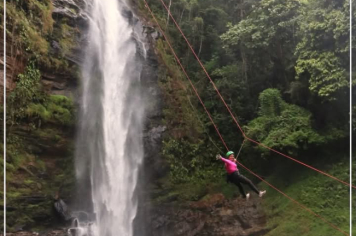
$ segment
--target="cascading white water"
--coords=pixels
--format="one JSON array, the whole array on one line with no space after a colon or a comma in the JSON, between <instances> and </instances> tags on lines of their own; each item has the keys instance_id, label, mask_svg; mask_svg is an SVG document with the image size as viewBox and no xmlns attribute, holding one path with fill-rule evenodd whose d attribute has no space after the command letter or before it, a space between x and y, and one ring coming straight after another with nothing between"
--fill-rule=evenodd
<instances>
[{"instance_id":1,"label":"cascading white water","mask_svg":"<svg viewBox=\"0 0 356 236\"><path fill-rule=\"evenodd\" d=\"M140 78L141 64L139 58L136 54L136 44L132 37L133 30L128 21L122 14L124 3L119 0L86 0L89 16L88 44L85 53L85 61L82 71L83 78L82 91L82 105L79 119L80 129L78 137L76 167L77 179L90 178L90 192L95 220L92 228L94 236L133 236L133 223L137 210L137 200L135 194L138 172L143 159L143 150L142 137L144 110L143 98L140 86Z\"/></svg>"}]
</instances>

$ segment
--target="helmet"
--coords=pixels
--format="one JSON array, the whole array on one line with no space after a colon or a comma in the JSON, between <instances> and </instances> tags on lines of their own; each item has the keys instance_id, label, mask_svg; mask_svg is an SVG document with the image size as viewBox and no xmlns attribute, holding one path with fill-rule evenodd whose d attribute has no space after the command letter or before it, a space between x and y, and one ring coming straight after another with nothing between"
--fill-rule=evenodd
<instances>
[{"instance_id":1,"label":"helmet","mask_svg":"<svg viewBox=\"0 0 356 236\"><path fill-rule=\"evenodd\" d=\"M228 157L232 154L234 154L234 152L233 151L229 151L226 153L226 157Z\"/></svg>"}]
</instances>

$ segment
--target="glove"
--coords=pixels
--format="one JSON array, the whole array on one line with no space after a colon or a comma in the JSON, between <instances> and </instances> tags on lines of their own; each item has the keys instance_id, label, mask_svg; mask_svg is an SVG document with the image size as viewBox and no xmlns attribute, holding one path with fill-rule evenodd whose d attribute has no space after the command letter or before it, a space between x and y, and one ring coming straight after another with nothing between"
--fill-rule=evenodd
<instances>
[{"instance_id":1,"label":"glove","mask_svg":"<svg viewBox=\"0 0 356 236\"><path fill-rule=\"evenodd\" d=\"M216 160L220 160L222 158L220 154L217 154L216 156Z\"/></svg>"}]
</instances>

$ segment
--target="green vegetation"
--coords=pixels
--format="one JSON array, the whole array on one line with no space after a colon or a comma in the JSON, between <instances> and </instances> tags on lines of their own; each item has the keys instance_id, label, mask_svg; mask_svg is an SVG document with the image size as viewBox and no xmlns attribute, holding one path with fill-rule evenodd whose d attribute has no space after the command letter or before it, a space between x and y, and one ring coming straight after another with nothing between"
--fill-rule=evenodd
<instances>
[{"instance_id":1,"label":"green vegetation","mask_svg":"<svg viewBox=\"0 0 356 236\"><path fill-rule=\"evenodd\" d=\"M6 177L7 181L7 205L10 210L7 211L7 230L10 232L21 226L26 227L28 229L39 226L45 227L53 224L55 220L52 210L55 195L59 192L63 199L69 198L75 182L73 160L73 135L71 131L64 129L61 124L51 124L41 128L33 127L29 130L22 122L9 128L11 135L7 135L7 161L6 165L7 173Z\"/></svg>"},{"instance_id":2,"label":"green vegetation","mask_svg":"<svg viewBox=\"0 0 356 236\"><path fill-rule=\"evenodd\" d=\"M39 127L43 124L49 123L67 126L73 125L74 117L74 109L73 102L67 97L60 95L49 95L44 92L40 83L40 79L41 75L39 70L35 68L34 62L31 62L23 74L18 74L18 81L14 90L10 93L8 98L9 124L13 125L14 124L23 122Z\"/></svg>"},{"instance_id":3,"label":"green vegetation","mask_svg":"<svg viewBox=\"0 0 356 236\"><path fill-rule=\"evenodd\" d=\"M260 141L265 145L270 147L293 155L298 154L298 149L307 149L310 145L317 144L322 144L325 142L325 138L313 130L311 123L311 113L308 111L294 104L287 104L281 97L280 91L276 89L267 89L260 94L259 99L260 102L259 117L251 121L246 128L246 132L247 136ZM268 153L266 149L259 147L262 152Z\"/></svg>"},{"instance_id":4,"label":"green vegetation","mask_svg":"<svg viewBox=\"0 0 356 236\"><path fill-rule=\"evenodd\" d=\"M67 63L69 62L64 58L70 54L70 50L76 46L75 39L79 32L77 28L67 25L67 18L59 19L56 23L52 17L53 5L50 0L39 1L35 0L25 1L20 0L8 2L6 6L7 18L7 43L10 53L11 58L22 63L28 59L36 59L42 69L64 71L76 77L75 73L72 72L76 70L76 65ZM60 47L60 52L56 52L50 48L50 44L54 41L59 42ZM3 9L3 3L1 3L0 8Z\"/></svg>"},{"instance_id":5,"label":"green vegetation","mask_svg":"<svg viewBox=\"0 0 356 236\"><path fill-rule=\"evenodd\" d=\"M67 97L60 95L50 95L47 100L43 104L39 104L31 103L26 110L26 115L32 120L36 120L40 123L50 122L53 123L59 123L65 126L70 126L74 124L73 113L73 109L74 109L72 101Z\"/></svg>"},{"instance_id":6,"label":"green vegetation","mask_svg":"<svg viewBox=\"0 0 356 236\"><path fill-rule=\"evenodd\" d=\"M347 163L341 157L348 156L348 123L349 31L348 1L307 0L303 1L261 0L222 1L218 0L182 0L174 1L164 0L167 6L171 3L170 10L200 58L222 95L248 136L264 144L337 176L342 179L348 179ZM216 153L225 153L225 149L213 126L174 59L165 41L158 39L156 46L161 63L160 74L160 85L163 91L165 104L164 117L168 129L162 149L162 155L170 167L169 175L158 181L153 197L159 202L198 200L211 193L222 192L228 197L236 197L236 187L225 184L223 165L213 160ZM240 160L244 165L265 177L288 194L327 218L347 231L348 208L347 189L332 180L308 170L304 170L297 164L248 142L241 151ZM242 142L242 135L170 18L167 23L167 12L159 1L147 1L165 31L176 52L228 146L230 150L238 151ZM328 226L312 218L273 190L268 190L266 201L266 211L270 226L276 227L269 235L334 235ZM139 4L141 13L149 18L149 14L143 4ZM244 170L244 175L258 181Z\"/></svg>"},{"instance_id":7,"label":"green vegetation","mask_svg":"<svg viewBox=\"0 0 356 236\"><path fill-rule=\"evenodd\" d=\"M180 0L171 3L171 12L192 44L225 100L249 136L262 143L310 163L326 160L334 153L339 152L341 146L346 147L348 132L348 37L348 3L336 1L321 1L245 0L237 2L231 1L194 1ZM202 179L213 179L217 177L209 172L216 172L222 167L213 160L215 153L226 152L213 126L175 61L165 41L157 40L157 51L165 68L160 69L160 84L164 93L165 109L164 113L168 131L163 147L162 153L171 168L171 181L178 183L193 182ZM172 21L167 21L167 13L159 1L148 1L160 24L166 27L166 32L175 50L191 78L218 128L230 149L237 151L242 143L242 135L222 103ZM263 164L280 166L278 159L269 152L248 143L242 151L245 160L252 169L261 170ZM140 5L142 14L149 15L144 6ZM339 155L347 155L347 147L345 149ZM271 171L262 173L269 175Z\"/></svg>"},{"instance_id":8,"label":"green vegetation","mask_svg":"<svg viewBox=\"0 0 356 236\"><path fill-rule=\"evenodd\" d=\"M65 96L49 94L41 81L43 74L49 71L78 78L77 66L66 59L75 45L76 37L79 33L77 29L67 24L67 18L59 19L56 23L52 17L53 6L51 0L27 0L7 1L7 39L8 55L13 62L12 79L16 85L7 94L7 157L6 161L7 195L7 230L11 232L19 228L30 229L35 229L52 225L56 222L52 211L54 197L58 194L65 199L70 198L74 183L73 148L74 139L75 109L72 99ZM60 47L56 49L49 46L56 41ZM0 6L3 9L3 2Z\"/></svg>"},{"instance_id":9,"label":"green vegetation","mask_svg":"<svg viewBox=\"0 0 356 236\"><path fill-rule=\"evenodd\" d=\"M42 91L41 87L40 80L41 75L39 70L35 68L33 61L26 69L24 73L18 75L18 81L14 90L9 94L8 99L9 100L8 105L9 115L9 119L13 123L26 117L26 110L29 105L33 102L41 102L45 99L45 95Z\"/></svg>"},{"instance_id":10,"label":"green vegetation","mask_svg":"<svg viewBox=\"0 0 356 236\"><path fill-rule=\"evenodd\" d=\"M74 107L72 102L69 98L58 95L49 95L43 92L39 83L40 74L37 69L29 67L24 74L19 75L20 80L15 89L9 94L8 113L7 158L7 204L12 210L7 211L7 228L9 232L21 226L28 228L39 224L43 226L53 224L54 220L52 209L54 197L58 191L65 197L69 197L74 184L73 159L73 137L71 129L74 124ZM31 196L40 196L39 202L31 202Z\"/></svg>"},{"instance_id":11,"label":"green vegetation","mask_svg":"<svg viewBox=\"0 0 356 236\"><path fill-rule=\"evenodd\" d=\"M176 184L186 182L202 183L207 179L216 178L216 163L211 166L212 162L207 161L204 154L208 152L215 152L216 147L214 145L208 131L204 126L206 122L204 114L199 113L196 109L198 105L197 101L193 99L193 94L188 88L187 82L181 79L183 75L181 73L178 66L174 63L173 58L169 54L168 48L163 43L163 41L159 40L157 46L161 62L160 73L161 77L159 83L162 90L166 107L163 112L164 114L164 124L169 128L170 132L163 143L163 154L169 162L171 169L170 176L170 181Z\"/></svg>"},{"instance_id":12,"label":"green vegetation","mask_svg":"<svg viewBox=\"0 0 356 236\"><path fill-rule=\"evenodd\" d=\"M267 181L272 182L285 193L338 227L346 232L349 232L349 187L342 184L325 176L313 172L302 167L297 168L291 166L288 168L280 169L279 173L268 178ZM275 228L266 235L294 236L299 235L313 236L316 235L330 236L335 235L343 235L321 220L300 207L274 190L269 188L263 184L260 185L269 190L268 193L263 201L268 218L268 227ZM342 179L348 179L349 165L347 158L342 161L329 165L326 169L329 173ZM355 225L352 231L356 230ZM354 201L356 199L354 194Z\"/></svg>"},{"instance_id":13,"label":"green vegetation","mask_svg":"<svg viewBox=\"0 0 356 236\"><path fill-rule=\"evenodd\" d=\"M52 9L52 5L50 1L45 1L41 2L33 0L31 1L20 1L16 3L11 2L7 4L6 9L8 17L7 33L8 37L10 37L12 45L18 49L22 49L26 52L32 53L36 56L40 56L44 55L48 53L49 45L43 36L51 32L53 28ZM26 9L30 15L28 17Z\"/></svg>"}]
</instances>

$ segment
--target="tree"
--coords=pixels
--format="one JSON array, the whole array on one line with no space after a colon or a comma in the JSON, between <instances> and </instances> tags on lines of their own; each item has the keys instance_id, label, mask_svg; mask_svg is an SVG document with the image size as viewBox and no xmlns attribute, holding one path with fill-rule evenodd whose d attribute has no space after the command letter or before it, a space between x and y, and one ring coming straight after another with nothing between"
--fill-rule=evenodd
<instances>
[{"instance_id":1,"label":"tree","mask_svg":"<svg viewBox=\"0 0 356 236\"><path fill-rule=\"evenodd\" d=\"M246 132L247 136L258 141L267 146L290 154L294 154L298 153L298 150L305 150L311 145L324 143L325 139L312 128L312 114L306 110L293 104L286 103L281 97L280 91L276 89L265 89L259 96L259 101L260 105L259 110L259 116L250 122L246 127ZM260 149L265 151L267 149Z\"/></svg>"},{"instance_id":2,"label":"tree","mask_svg":"<svg viewBox=\"0 0 356 236\"><path fill-rule=\"evenodd\" d=\"M249 83L250 87L254 87L258 83L259 87L252 92L258 94L265 86L274 86L283 89L289 86L290 79L294 73L293 67L294 63L293 53L296 43L296 37L298 14L298 10L300 5L299 1L267 0L263 0L258 4L248 16L237 24L228 26L228 31L221 36L224 47L228 50L234 50L243 63L246 80L251 80Z\"/></svg>"},{"instance_id":3,"label":"tree","mask_svg":"<svg viewBox=\"0 0 356 236\"><path fill-rule=\"evenodd\" d=\"M348 41L349 31L348 2L334 0L326 1L310 0L305 3L301 12L300 30L299 34L301 39L297 46L296 51L297 58L296 67L296 78L300 80L305 76L309 84L310 91L320 97L325 101L341 99L347 94L348 82L348 63L349 45Z\"/></svg>"}]
</instances>

